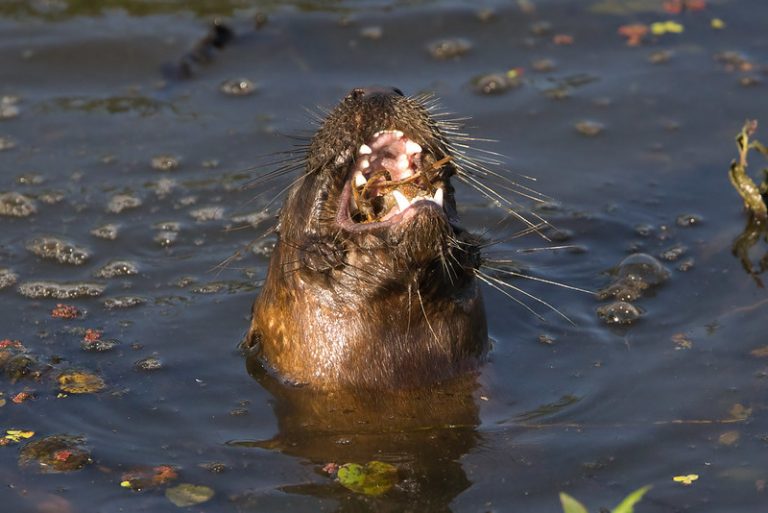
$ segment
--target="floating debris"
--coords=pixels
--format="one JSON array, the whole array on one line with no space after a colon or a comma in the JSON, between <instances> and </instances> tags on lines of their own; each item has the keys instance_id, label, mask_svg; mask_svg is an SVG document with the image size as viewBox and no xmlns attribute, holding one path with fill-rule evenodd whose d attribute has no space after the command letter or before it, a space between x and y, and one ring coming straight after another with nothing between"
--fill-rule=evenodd
<instances>
[{"instance_id":1,"label":"floating debris","mask_svg":"<svg viewBox=\"0 0 768 513\"><path fill-rule=\"evenodd\" d=\"M69 370L59 375L57 379L59 389L63 392L73 394L82 394L99 392L106 387L104 380L99 376L88 371L76 370Z\"/></svg>"},{"instance_id":2,"label":"floating debris","mask_svg":"<svg viewBox=\"0 0 768 513\"><path fill-rule=\"evenodd\" d=\"M91 235L102 239L109 240L116 240L118 236L119 230L118 225L114 224L108 224L95 228L90 231Z\"/></svg>"},{"instance_id":3,"label":"floating debris","mask_svg":"<svg viewBox=\"0 0 768 513\"><path fill-rule=\"evenodd\" d=\"M550 72L556 70L556 64L554 60L545 58L535 60L531 63L531 67L534 71L541 72Z\"/></svg>"},{"instance_id":4,"label":"floating debris","mask_svg":"<svg viewBox=\"0 0 768 513\"><path fill-rule=\"evenodd\" d=\"M132 490L139 491L144 489L158 487L178 478L178 473L176 469L169 465L161 465L154 467L141 467L129 470L122 474L120 486L126 488L131 488Z\"/></svg>"},{"instance_id":5,"label":"floating debris","mask_svg":"<svg viewBox=\"0 0 768 513\"><path fill-rule=\"evenodd\" d=\"M5 120L9 120L18 117L20 113L20 109L18 105L20 98L16 96L4 96L0 98L0 121Z\"/></svg>"},{"instance_id":6,"label":"floating debris","mask_svg":"<svg viewBox=\"0 0 768 513\"><path fill-rule=\"evenodd\" d=\"M444 39L436 41L428 45L428 50L431 56L436 59L443 60L456 59L461 57L468 53L472 49L473 45L469 40L461 38L452 38L450 39Z\"/></svg>"},{"instance_id":7,"label":"floating debris","mask_svg":"<svg viewBox=\"0 0 768 513\"><path fill-rule=\"evenodd\" d=\"M25 195L16 192L0 193L0 216L15 217L27 217L37 212L37 208L35 202Z\"/></svg>"},{"instance_id":8,"label":"floating debris","mask_svg":"<svg viewBox=\"0 0 768 513\"><path fill-rule=\"evenodd\" d=\"M224 215L224 207L215 206L213 207L206 207L194 210L190 212L190 216L199 222L203 222L223 219Z\"/></svg>"},{"instance_id":9,"label":"floating debris","mask_svg":"<svg viewBox=\"0 0 768 513\"><path fill-rule=\"evenodd\" d=\"M92 340L84 339L81 343L80 347L83 351L92 352L104 352L112 350L119 345L118 341L110 339L100 339Z\"/></svg>"},{"instance_id":10,"label":"floating debris","mask_svg":"<svg viewBox=\"0 0 768 513\"><path fill-rule=\"evenodd\" d=\"M240 78L238 79L232 79L226 80L220 84L219 89L224 95L241 97L250 95L256 92L257 88L255 84L251 80L244 78Z\"/></svg>"},{"instance_id":11,"label":"floating debris","mask_svg":"<svg viewBox=\"0 0 768 513\"><path fill-rule=\"evenodd\" d=\"M596 136L603 132L605 128L603 124L597 121L591 120L583 120L576 123L574 127L576 131L585 136L592 137Z\"/></svg>"},{"instance_id":12,"label":"floating debris","mask_svg":"<svg viewBox=\"0 0 768 513\"><path fill-rule=\"evenodd\" d=\"M667 50L660 50L651 53L648 57L647 61L653 64L663 64L669 62L674 54L674 52Z\"/></svg>"},{"instance_id":13,"label":"floating debris","mask_svg":"<svg viewBox=\"0 0 768 513\"><path fill-rule=\"evenodd\" d=\"M639 46L642 42L649 32L649 26L642 24L629 24L619 27L618 34L626 38L627 39L626 44L629 46Z\"/></svg>"},{"instance_id":14,"label":"floating debris","mask_svg":"<svg viewBox=\"0 0 768 513\"><path fill-rule=\"evenodd\" d=\"M162 369L163 365L160 359L154 356L150 356L140 360L135 363L135 368L140 371L154 371Z\"/></svg>"},{"instance_id":15,"label":"floating debris","mask_svg":"<svg viewBox=\"0 0 768 513\"><path fill-rule=\"evenodd\" d=\"M651 34L658 36L668 34L679 34L684 32L684 26L677 22L670 20L666 21L652 23L650 27Z\"/></svg>"},{"instance_id":16,"label":"floating debris","mask_svg":"<svg viewBox=\"0 0 768 513\"><path fill-rule=\"evenodd\" d=\"M337 473L337 477L341 485L354 492L372 496L380 496L392 489L399 479L397 469L394 465L378 461L371 461L364 465L360 465L355 463L349 463L339 466Z\"/></svg>"},{"instance_id":17,"label":"floating debris","mask_svg":"<svg viewBox=\"0 0 768 513\"><path fill-rule=\"evenodd\" d=\"M51 317L58 319L66 319L68 320L82 318L83 316L83 312L79 310L76 306L72 305L68 305L59 303L51 312Z\"/></svg>"},{"instance_id":18,"label":"floating debris","mask_svg":"<svg viewBox=\"0 0 768 513\"><path fill-rule=\"evenodd\" d=\"M0 151L5 151L10 150L16 147L17 145L16 141L8 137L4 136L0 136Z\"/></svg>"},{"instance_id":19,"label":"floating debris","mask_svg":"<svg viewBox=\"0 0 768 513\"><path fill-rule=\"evenodd\" d=\"M178 169L180 165L180 161L179 157L166 154L156 156L151 159L151 167L156 170L163 171L172 171Z\"/></svg>"},{"instance_id":20,"label":"floating debris","mask_svg":"<svg viewBox=\"0 0 768 513\"><path fill-rule=\"evenodd\" d=\"M689 474L687 475L683 475L675 476L672 478L674 482L682 484L686 486L690 486L694 482L700 478L697 474Z\"/></svg>"},{"instance_id":21,"label":"floating debris","mask_svg":"<svg viewBox=\"0 0 768 513\"><path fill-rule=\"evenodd\" d=\"M185 507L203 503L211 499L215 494L214 490L206 486L184 483L177 486L169 488L165 491L165 496L175 505L179 507Z\"/></svg>"},{"instance_id":22,"label":"floating debris","mask_svg":"<svg viewBox=\"0 0 768 513\"><path fill-rule=\"evenodd\" d=\"M54 260L62 264L75 265L81 265L87 262L90 258L90 253L87 249L78 246L71 242L61 239L53 237L42 237L31 240L27 243L26 248L38 257L50 260Z\"/></svg>"},{"instance_id":23,"label":"floating debris","mask_svg":"<svg viewBox=\"0 0 768 513\"><path fill-rule=\"evenodd\" d=\"M714 55L714 59L723 65L726 71L731 72L752 72L755 68L755 64L746 56L740 52L732 51L723 51L725 52L720 52Z\"/></svg>"},{"instance_id":24,"label":"floating debris","mask_svg":"<svg viewBox=\"0 0 768 513\"><path fill-rule=\"evenodd\" d=\"M676 224L681 227L692 227L700 225L703 219L700 215L696 214L682 214L676 218Z\"/></svg>"},{"instance_id":25,"label":"floating debris","mask_svg":"<svg viewBox=\"0 0 768 513\"><path fill-rule=\"evenodd\" d=\"M178 237L178 233L174 231L162 231L157 233L153 239L157 243L162 247L169 247L177 241Z\"/></svg>"},{"instance_id":26,"label":"floating debris","mask_svg":"<svg viewBox=\"0 0 768 513\"><path fill-rule=\"evenodd\" d=\"M141 305L146 303L146 299L136 296L122 296L109 298L104 299L103 303L104 307L111 310L114 309L119 309L130 308Z\"/></svg>"},{"instance_id":27,"label":"floating debris","mask_svg":"<svg viewBox=\"0 0 768 513\"><path fill-rule=\"evenodd\" d=\"M547 21L538 21L530 24L530 30L533 35L538 36L542 36L547 35L551 33L553 29L553 27L551 23Z\"/></svg>"},{"instance_id":28,"label":"floating debris","mask_svg":"<svg viewBox=\"0 0 768 513\"><path fill-rule=\"evenodd\" d=\"M19 466L25 468L33 468L44 473L59 473L79 470L92 462L89 451L83 447L84 441L83 437L61 434L51 436L29 443L21 449L19 459Z\"/></svg>"},{"instance_id":29,"label":"floating debris","mask_svg":"<svg viewBox=\"0 0 768 513\"><path fill-rule=\"evenodd\" d=\"M73 299L87 297L96 297L102 295L105 289L103 285L91 283L60 283L44 281L33 281L20 284L18 288L18 292L25 297L36 299L42 298L65 299Z\"/></svg>"},{"instance_id":30,"label":"floating debris","mask_svg":"<svg viewBox=\"0 0 768 513\"><path fill-rule=\"evenodd\" d=\"M107 279L117 277L132 276L138 274L138 269L137 265L129 261L117 260L119 261L113 261L107 264L95 272L96 277Z\"/></svg>"},{"instance_id":31,"label":"floating debris","mask_svg":"<svg viewBox=\"0 0 768 513\"><path fill-rule=\"evenodd\" d=\"M677 244L661 252L658 256L663 260L673 262L678 260L687 252L688 248L681 244Z\"/></svg>"},{"instance_id":32,"label":"floating debris","mask_svg":"<svg viewBox=\"0 0 768 513\"><path fill-rule=\"evenodd\" d=\"M111 213L122 213L124 210L136 208L142 205L141 199L133 195L119 194L112 197L107 206L107 211Z\"/></svg>"},{"instance_id":33,"label":"floating debris","mask_svg":"<svg viewBox=\"0 0 768 513\"><path fill-rule=\"evenodd\" d=\"M8 445L10 443L18 443L24 440L31 438L35 435L35 431L22 430L14 429L6 430L6 434L0 438L0 446Z\"/></svg>"},{"instance_id":34,"label":"floating debris","mask_svg":"<svg viewBox=\"0 0 768 513\"><path fill-rule=\"evenodd\" d=\"M361 29L359 33L361 37L371 40L380 40L383 36L383 28L380 26L369 26Z\"/></svg>"},{"instance_id":35,"label":"floating debris","mask_svg":"<svg viewBox=\"0 0 768 513\"><path fill-rule=\"evenodd\" d=\"M30 399L34 398L34 393L32 392L27 391L23 391L18 393L12 398L12 402L15 404L20 404Z\"/></svg>"},{"instance_id":36,"label":"floating debris","mask_svg":"<svg viewBox=\"0 0 768 513\"><path fill-rule=\"evenodd\" d=\"M671 14L680 14L685 11L689 11L692 12L704 10L707 5L706 0L665 0L662 5L663 10Z\"/></svg>"},{"instance_id":37,"label":"floating debris","mask_svg":"<svg viewBox=\"0 0 768 513\"><path fill-rule=\"evenodd\" d=\"M0 290L12 286L16 283L18 279L18 275L9 269L4 268L0 268Z\"/></svg>"},{"instance_id":38,"label":"floating debris","mask_svg":"<svg viewBox=\"0 0 768 513\"><path fill-rule=\"evenodd\" d=\"M480 76L472 79L471 86L474 92L478 94L489 95L494 95L501 94L518 87L522 84L522 78L523 72L522 68L516 68L504 73L493 73Z\"/></svg>"}]
</instances>

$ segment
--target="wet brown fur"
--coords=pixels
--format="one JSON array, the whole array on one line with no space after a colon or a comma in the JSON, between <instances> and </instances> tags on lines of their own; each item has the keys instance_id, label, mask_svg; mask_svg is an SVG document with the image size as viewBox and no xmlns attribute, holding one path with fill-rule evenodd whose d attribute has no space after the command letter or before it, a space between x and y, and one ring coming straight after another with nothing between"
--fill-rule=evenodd
<instances>
[{"instance_id":1,"label":"wet brown fur","mask_svg":"<svg viewBox=\"0 0 768 513\"><path fill-rule=\"evenodd\" d=\"M254 304L252 325L246 342L268 367L290 382L324 389L355 388L391 389L419 387L445 380L476 367L487 347L487 328L480 289L474 273L480 264L478 244L473 237L458 226L453 190L448 180L456 171L451 162L436 171L445 190L446 217L433 208L421 208L416 216L397 225L358 232L344 228L336 220L339 198L352 168L357 148L380 130L399 129L422 146L425 166L452 155L438 126L421 103L392 91L354 90L331 112L309 145L304 176L290 189L279 216L278 237L262 292Z\"/></svg>"}]
</instances>

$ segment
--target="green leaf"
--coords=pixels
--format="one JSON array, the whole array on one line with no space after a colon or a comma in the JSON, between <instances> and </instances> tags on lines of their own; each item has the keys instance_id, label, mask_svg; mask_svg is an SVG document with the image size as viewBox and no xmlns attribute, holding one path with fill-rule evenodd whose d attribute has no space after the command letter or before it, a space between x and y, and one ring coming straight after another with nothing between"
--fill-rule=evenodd
<instances>
[{"instance_id":1,"label":"green leaf","mask_svg":"<svg viewBox=\"0 0 768 513\"><path fill-rule=\"evenodd\" d=\"M621 503L612 510L612 513L633 513L634 509L634 505L639 502L648 490L652 487L648 485L636 490L628 495Z\"/></svg>"},{"instance_id":2,"label":"green leaf","mask_svg":"<svg viewBox=\"0 0 768 513\"><path fill-rule=\"evenodd\" d=\"M398 477L397 468L393 465L377 461L371 461L364 466L353 463L348 463L341 466L338 471L338 478L340 483L348 489L354 492L372 496L382 495L391 489L398 482Z\"/></svg>"},{"instance_id":3,"label":"green leaf","mask_svg":"<svg viewBox=\"0 0 768 513\"><path fill-rule=\"evenodd\" d=\"M569 495L561 491L560 495L560 499L563 509L563 513L588 513L586 508L578 501Z\"/></svg>"}]
</instances>

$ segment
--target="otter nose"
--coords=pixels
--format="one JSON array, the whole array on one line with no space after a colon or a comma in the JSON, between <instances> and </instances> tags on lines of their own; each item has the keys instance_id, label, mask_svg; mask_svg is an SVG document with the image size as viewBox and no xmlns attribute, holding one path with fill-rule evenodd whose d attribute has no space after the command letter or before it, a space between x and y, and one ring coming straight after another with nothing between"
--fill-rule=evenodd
<instances>
[{"instance_id":1,"label":"otter nose","mask_svg":"<svg viewBox=\"0 0 768 513\"><path fill-rule=\"evenodd\" d=\"M351 91L348 96L350 98L359 100L377 96L386 96L395 95L404 96L403 92L399 89L394 87L370 86L371 87L360 88L356 88Z\"/></svg>"}]
</instances>

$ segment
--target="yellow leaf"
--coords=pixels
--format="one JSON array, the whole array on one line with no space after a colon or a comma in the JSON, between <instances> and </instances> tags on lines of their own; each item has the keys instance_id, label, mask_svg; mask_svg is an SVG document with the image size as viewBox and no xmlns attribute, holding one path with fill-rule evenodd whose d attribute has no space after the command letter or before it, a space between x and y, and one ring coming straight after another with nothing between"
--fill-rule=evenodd
<instances>
[{"instance_id":1,"label":"yellow leaf","mask_svg":"<svg viewBox=\"0 0 768 513\"><path fill-rule=\"evenodd\" d=\"M97 392L105 388L105 384L102 378L94 374L87 371L72 370L62 373L58 378L59 387L62 392L73 394L90 393Z\"/></svg>"},{"instance_id":2,"label":"yellow leaf","mask_svg":"<svg viewBox=\"0 0 768 513\"><path fill-rule=\"evenodd\" d=\"M686 486L690 485L700 477L696 474L689 474L687 475L681 475L673 477L673 481L676 482L681 483Z\"/></svg>"},{"instance_id":3,"label":"yellow leaf","mask_svg":"<svg viewBox=\"0 0 768 513\"><path fill-rule=\"evenodd\" d=\"M713 18L711 21L711 28L719 30L725 28L725 23L722 19L718 18Z\"/></svg>"},{"instance_id":4,"label":"yellow leaf","mask_svg":"<svg viewBox=\"0 0 768 513\"><path fill-rule=\"evenodd\" d=\"M15 442L19 442L23 439L28 439L34 436L35 432L31 431L13 430L7 430L4 438L10 441Z\"/></svg>"},{"instance_id":5,"label":"yellow leaf","mask_svg":"<svg viewBox=\"0 0 768 513\"><path fill-rule=\"evenodd\" d=\"M651 32L655 35L662 35L668 33L681 33L685 30L682 24L672 21L666 21L664 22L656 22L651 25Z\"/></svg>"}]
</instances>

